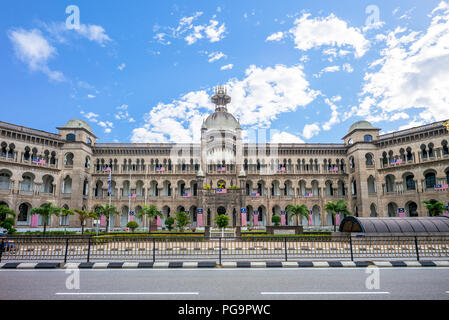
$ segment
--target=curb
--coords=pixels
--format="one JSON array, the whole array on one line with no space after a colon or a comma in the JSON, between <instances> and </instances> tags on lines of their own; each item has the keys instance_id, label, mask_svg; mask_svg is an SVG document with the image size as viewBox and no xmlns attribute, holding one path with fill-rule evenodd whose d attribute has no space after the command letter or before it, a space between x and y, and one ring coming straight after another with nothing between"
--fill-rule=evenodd
<instances>
[{"instance_id":1,"label":"curb","mask_svg":"<svg viewBox=\"0 0 449 320\"><path fill-rule=\"evenodd\" d=\"M153 269L198 268L365 268L369 266L386 267L409 267L449 267L449 261L354 261L310 261L288 262L274 261L270 262L250 261L224 262L220 265L215 262L179 262L108 262L70 263L20 263L16 262L10 263L0 263L0 269L56 269L58 268L69 269L137 269L148 268Z\"/></svg>"}]
</instances>

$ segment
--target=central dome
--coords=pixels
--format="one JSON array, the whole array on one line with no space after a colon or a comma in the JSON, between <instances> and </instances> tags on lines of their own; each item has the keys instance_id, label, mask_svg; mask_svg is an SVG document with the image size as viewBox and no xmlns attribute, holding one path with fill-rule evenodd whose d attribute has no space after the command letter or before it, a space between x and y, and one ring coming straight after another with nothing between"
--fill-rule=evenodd
<instances>
[{"instance_id":1,"label":"central dome","mask_svg":"<svg viewBox=\"0 0 449 320\"><path fill-rule=\"evenodd\" d=\"M203 123L202 128L208 129L225 130L231 130L242 129L239 123L236 119L231 113L224 111L216 111L209 115Z\"/></svg>"},{"instance_id":2,"label":"central dome","mask_svg":"<svg viewBox=\"0 0 449 320\"><path fill-rule=\"evenodd\" d=\"M88 130L86 131L92 132L92 128L90 126L86 121L79 119L72 119L68 121L64 127L65 128L74 128L72 129L81 128Z\"/></svg>"}]
</instances>

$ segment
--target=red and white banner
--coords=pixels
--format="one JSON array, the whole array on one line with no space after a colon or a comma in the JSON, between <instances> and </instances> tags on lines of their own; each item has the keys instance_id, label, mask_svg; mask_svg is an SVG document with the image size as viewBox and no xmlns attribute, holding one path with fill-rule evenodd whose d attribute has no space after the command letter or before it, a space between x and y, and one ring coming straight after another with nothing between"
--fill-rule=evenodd
<instances>
[{"instance_id":1,"label":"red and white banner","mask_svg":"<svg viewBox=\"0 0 449 320\"><path fill-rule=\"evenodd\" d=\"M285 212L283 215L282 211L280 215L281 217L281 225L284 226L286 225L285 214Z\"/></svg>"},{"instance_id":2,"label":"red and white banner","mask_svg":"<svg viewBox=\"0 0 449 320\"><path fill-rule=\"evenodd\" d=\"M311 226L313 225L312 219L312 215L310 214L309 213L308 225Z\"/></svg>"},{"instance_id":3,"label":"red and white banner","mask_svg":"<svg viewBox=\"0 0 449 320\"><path fill-rule=\"evenodd\" d=\"M336 225L340 225L340 214L336 214L335 217L335 223Z\"/></svg>"},{"instance_id":4,"label":"red and white banner","mask_svg":"<svg viewBox=\"0 0 449 320\"><path fill-rule=\"evenodd\" d=\"M161 227L161 217L159 216L158 215L156 219L157 221L157 227Z\"/></svg>"}]
</instances>

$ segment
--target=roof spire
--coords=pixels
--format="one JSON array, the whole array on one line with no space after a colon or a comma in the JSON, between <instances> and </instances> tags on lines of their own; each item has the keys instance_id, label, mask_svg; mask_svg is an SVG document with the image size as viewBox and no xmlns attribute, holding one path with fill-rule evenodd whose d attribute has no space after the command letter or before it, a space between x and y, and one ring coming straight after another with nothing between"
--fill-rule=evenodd
<instances>
[{"instance_id":1,"label":"roof spire","mask_svg":"<svg viewBox=\"0 0 449 320\"><path fill-rule=\"evenodd\" d=\"M215 104L215 111L222 111L227 112L227 110L226 105L230 103L231 101L231 97L227 95L227 89L225 86L221 85L216 87L215 88L215 93L216 94L211 97L211 101Z\"/></svg>"}]
</instances>

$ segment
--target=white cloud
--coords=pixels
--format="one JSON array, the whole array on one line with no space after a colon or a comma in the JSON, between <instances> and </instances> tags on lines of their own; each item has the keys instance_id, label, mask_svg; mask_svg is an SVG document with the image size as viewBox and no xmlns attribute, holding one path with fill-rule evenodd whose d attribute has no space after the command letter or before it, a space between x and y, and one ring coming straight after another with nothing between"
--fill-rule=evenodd
<instances>
[{"instance_id":1,"label":"white cloud","mask_svg":"<svg viewBox=\"0 0 449 320\"><path fill-rule=\"evenodd\" d=\"M99 115L92 112L86 113L83 111L79 112L85 116L83 117L86 117L89 121L94 122L98 122L98 119L96 119L100 116Z\"/></svg>"},{"instance_id":2,"label":"white cloud","mask_svg":"<svg viewBox=\"0 0 449 320\"><path fill-rule=\"evenodd\" d=\"M222 70L229 70L233 68L233 64L227 64L229 65L225 65L220 68Z\"/></svg>"},{"instance_id":3,"label":"white cloud","mask_svg":"<svg viewBox=\"0 0 449 320\"><path fill-rule=\"evenodd\" d=\"M323 67L322 72L326 73L327 72L336 72L340 70L340 67L338 66L330 66L325 68L324 69Z\"/></svg>"},{"instance_id":4,"label":"white cloud","mask_svg":"<svg viewBox=\"0 0 449 320\"><path fill-rule=\"evenodd\" d=\"M332 127L334 125L340 122L338 108L338 107L333 103L341 100L341 96L338 96L334 97L330 98L332 99L325 98L325 103L330 106L331 110L331 117L328 122L325 123L321 128L325 131L329 131Z\"/></svg>"},{"instance_id":5,"label":"white cloud","mask_svg":"<svg viewBox=\"0 0 449 320\"><path fill-rule=\"evenodd\" d=\"M120 71L121 71L127 66L125 65L127 64L123 63L121 65L116 68Z\"/></svg>"},{"instance_id":6,"label":"white cloud","mask_svg":"<svg viewBox=\"0 0 449 320\"><path fill-rule=\"evenodd\" d=\"M224 58L228 57L223 53L221 52L213 52L208 55L209 59L208 62L211 63L215 61L217 61L223 58Z\"/></svg>"},{"instance_id":7,"label":"white cloud","mask_svg":"<svg viewBox=\"0 0 449 320\"><path fill-rule=\"evenodd\" d=\"M95 25L89 25L81 24L79 29L72 29L82 36L88 39L88 40L96 42L102 46L105 46L105 43L111 41L110 37L105 33L105 29L101 26Z\"/></svg>"},{"instance_id":8,"label":"white cloud","mask_svg":"<svg viewBox=\"0 0 449 320\"><path fill-rule=\"evenodd\" d=\"M355 50L354 55L358 58L363 56L369 47L369 41L366 40L360 29L352 27L348 27L346 21L340 19L333 14L331 14L325 18L319 18L309 19L310 14L303 14L302 17L295 20L295 27L290 30L294 37L295 44L297 49L305 51L314 48L326 45L327 46L336 46L340 47L347 46L351 47Z\"/></svg>"},{"instance_id":9,"label":"white cloud","mask_svg":"<svg viewBox=\"0 0 449 320\"><path fill-rule=\"evenodd\" d=\"M124 104L122 105L117 107L116 109L119 110L127 110L128 109L128 105Z\"/></svg>"},{"instance_id":10,"label":"white cloud","mask_svg":"<svg viewBox=\"0 0 449 320\"><path fill-rule=\"evenodd\" d=\"M62 73L58 71L52 71L48 66L48 61L57 54L56 48L54 47L45 39L40 30L34 29L29 31L22 29L17 29L8 31L8 37L13 44L16 56L18 59L27 64L31 71L40 71L46 74L51 80L60 81L64 81L65 79Z\"/></svg>"},{"instance_id":11,"label":"white cloud","mask_svg":"<svg viewBox=\"0 0 449 320\"><path fill-rule=\"evenodd\" d=\"M90 94L86 95L88 96L88 98L92 99L96 97L95 95Z\"/></svg>"},{"instance_id":12,"label":"white cloud","mask_svg":"<svg viewBox=\"0 0 449 320\"><path fill-rule=\"evenodd\" d=\"M279 41L283 38L284 34L283 32L277 32L272 34L266 38L266 41Z\"/></svg>"},{"instance_id":13,"label":"white cloud","mask_svg":"<svg viewBox=\"0 0 449 320\"><path fill-rule=\"evenodd\" d=\"M301 65L289 67L279 65L263 69L252 65L245 71L245 78L241 80L233 79L227 82L228 93L233 100L227 109L238 118L243 126L260 127L267 127L282 113L295 111L299 107L305 107L315 99L319 92L310 89ZM200 130L203 120L214 108L210 101L210 96L206 90L191 92L169 103L160 103L149 111L145 116L145 123L143 127L134 129L131 141L136 142L165 142L169 141L178 142L200 141Z\"/></svg>"},{"instance_id":14,"label":"white cloud","mask_svg":"<svg viewBox=\"0 0 449 320\"><path fill-rule=\"evenodd\" d=\"M167 32L158 32L153 38L157 40L160 43L167 45L172 43L165 38L184 39L189 46L201 39L207 39L211 42L217 42L223 39L225 34L226 28L224 23L220 24L217 20L214 20L216 16L214 15L212 19L210 19L208 23L202 24L193 24L199 17L203 15L203 12L197 12L193 15L188 17L182 17L179 21L177 27L159 27L154 31L160 31L161 28Z\"/></svg>"},{"instance_id":15,"label":"white cloud","mask_svg":"<svg viewBox=\"0 0 449 320\"><path fill-rule=\"evenodd\" d=\"M381 58L372 63L370 67L377 70L365 75L360 104L356 111L358 116L368 116L379 119L391 120L393 114L412 109L421 109L420 118L426 117L426 121L449 119L449 80L448 76L449 72L449 4L443 1L433 12L434 15L428 29L423 32L408 31L404 28L399 28L388 33L386 37L386 47L381 52Z\"/></svg>"},{"instance_id":16,"label":"white cloud","mask_svg":"<svg viewBox=\"0 0 449 320\"><path fill-rule=\"evenodd\" d=\"M342 66L342 70L348 72L348 73L352 73L354 70L352 66L348 63L344 63Z\"/></svg>"},{"instance_id":17,"label":"white cloud","mask_svg":"<svg viewBox=\"0 0 449 320\"><path fill-rule=\"evenodd\" d=\"M312 124L306 124L303 129L302 135L305 139L309 139L316 135L320 132L320 128L317 122Z\"/></svg>"},{"instance_id":18,"label":"white cloud","mask_svg":"<svg viewBox=\"0 0 449 320\"><path fill-rule=\"evenodd\" d=\"M304 141L300 138L295 135L291 134L287 132L283 131L284 132L277 132L271 135L271 142L274 143L304 143Z\"/></svg>"}]
</instances>

